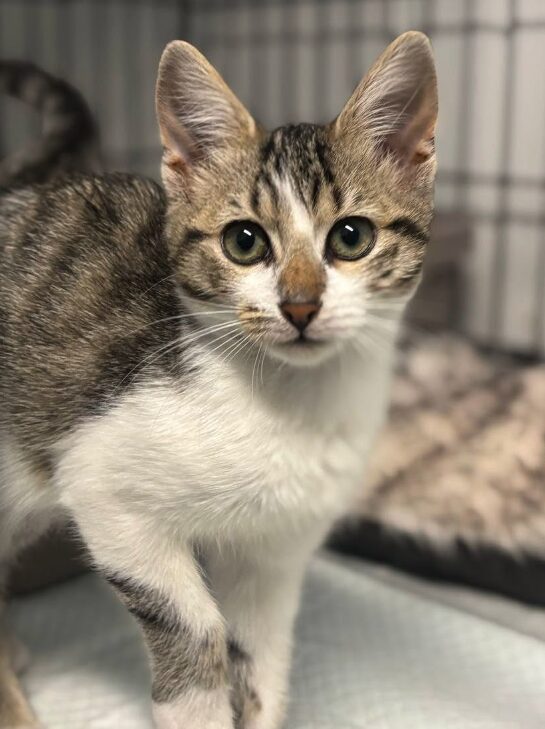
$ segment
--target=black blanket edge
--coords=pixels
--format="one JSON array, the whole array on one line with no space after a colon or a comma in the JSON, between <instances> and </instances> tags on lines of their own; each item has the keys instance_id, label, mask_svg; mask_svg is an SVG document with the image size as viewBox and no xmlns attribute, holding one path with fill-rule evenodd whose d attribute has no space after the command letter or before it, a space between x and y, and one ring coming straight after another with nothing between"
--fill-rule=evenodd
<instances>
[{"instance_id":1,"label":"black blanket edge","mask_svg":"<svg viewBox=\"0 0 545 729\"><path fill-rule=\"evenodd\" d=\"M344 522L337 526L328 539L327 547L337 552L390 566L399 570L436 583L449 583L478 589L503 596L531 606L545 607L545 558L528 553L513 555L501 548L491 544L471 545L460 539L447 550L436 548L431 544L395 529L387 528L377 522L364 518L357 521Z\"/></svg>"}]
</instances>

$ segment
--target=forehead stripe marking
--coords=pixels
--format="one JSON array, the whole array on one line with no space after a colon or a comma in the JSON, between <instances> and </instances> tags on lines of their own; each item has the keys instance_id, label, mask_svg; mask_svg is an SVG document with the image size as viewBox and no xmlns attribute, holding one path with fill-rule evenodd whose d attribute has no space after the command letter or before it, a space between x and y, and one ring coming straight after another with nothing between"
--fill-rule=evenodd
<instances>
[{"instance_id":1,"label":"forehead stripe marking","mask_svg":"<svg viewBox=\"0 0 545 729\"><path fill-rule=\"evenodd\" d=\"M322 167L324 177L327 183L330 187L335 206L337 211L342 207L343 201L343 197L341 189L336 185L333 173L328 158L326 146L323 142L316 140L316 154L321 167Z\"/></svg>"},{"instance_id":2,"label":"forehead stripe marking","mask_svg":"<svg viewBox=\"0 0 545 729\"><path fill-rule=\"evenodd\" d=\"M343 197L341 189L336 185L332 183L331 190L335 206L337 211L341 209L343 202Z\"/></svg>"},{"instance_id":3,"label":"forehead stripe marking","mask_svg":"<svg viewBox=\"0 0 545 729\"><path fill-rule=\"evenodd\" d=\"M271 178L268 172L264 170L262 174L261 178L263 182L268 189L270 193L274 207L278 208L279 198L278 191Z\"/></svg>"},{"instance_id":4,"label":"forehead stripe marking","mask_svg":"<svg viewBox=\"0 0 545 729\"><path fill-rule=\"evenodd\" d=\"M260 207L259 205L260 201L260 189L259 185L260 177L261 176L257 175L252 189L250 200L250 204L254 214L259 215L259 211Z\"/></svg>"},{"instance_id":5,"label":"forehead stripe marking","mask_svg":"<svg viewBox=\"0 0 545 729\"><path fill-rule=\"evenodd\" d=\"M314 232L312 219L308 209L306 201L302 198L296 182L290 178L282 178L279 182L279 191L285 201L289 206L289 213L292 223L299 233L309 238L313 237Z\"/></svg>"},{"instance_id":6,"label":"forehead stripe marking","mask_svg":"<svg viewBox=\"0 0 545 729\"><path fill-rule=\"evenodd\" d=\"M317 173L315 173L313 181L311 198L312 208L315 212L317 205L321 188L321 176Z\"/></svg>"},{"instance_id":7,"label":"forehead stripe marking","mask_svg":"<svg viewBox=\"0 0 545 729\"><path fill-rule=\"evenodd\" d=\"M316 142L316 154L322 168L326 182L331 185L334 183L334 178L329 162L327 158L326 149L324 143L318 140Z\"/></svg>"},{"instance_id":8,"label":"forehead stripe marking","mask_svg":"<svg viewBox=\"0 0 545 729\"><path fill-rule=\"evenodd\" d=\"M309 213L310 211L308 196L305 193L302 186L300 179L296 178L293 182L294 187L297 194L301 202L307 210Z\"/></svg>"}]
</instances>

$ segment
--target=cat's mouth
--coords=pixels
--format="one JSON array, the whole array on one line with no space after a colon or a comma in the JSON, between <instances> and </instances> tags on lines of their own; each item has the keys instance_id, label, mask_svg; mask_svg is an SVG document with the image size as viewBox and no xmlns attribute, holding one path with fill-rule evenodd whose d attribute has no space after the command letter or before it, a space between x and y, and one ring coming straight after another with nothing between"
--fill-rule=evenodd
<instances>
[{"instance_id":1,"label":"cat's mouth","mask_svg":"<svg viewBox=\"0 0 545 729\"><path fill-rule=\"evenodd\" d=\"M304 335L302 332L298 337L287 342L285 344L289 346L296 347L311 348L315 347L324 346L327 342L321 339L312 339Z\"/></svg>"},{"instance_id":2,"label":"cat's mouth","mask_svg":"<svg viewBox=\"0 0 545 729\"><path fill-rule=\"evenodd\" d=\"M279 359L291 364L301 366L311 366L320 362L328 358L336 349L333 341L324 339L310 338L302 334L297 337L287 341L276 343L271 349L272 353Z\"/></svg>"}]
</instances>

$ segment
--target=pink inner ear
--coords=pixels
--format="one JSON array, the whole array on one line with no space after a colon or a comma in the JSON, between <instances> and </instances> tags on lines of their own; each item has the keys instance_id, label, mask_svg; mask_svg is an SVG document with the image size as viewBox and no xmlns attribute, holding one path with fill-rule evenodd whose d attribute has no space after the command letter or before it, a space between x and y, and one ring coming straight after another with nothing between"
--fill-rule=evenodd
<instances>
[{"instance_id":1,"label":"pink inner ear","mask_svg":"<svg viewBox=\"0 0 545 729\"><path fill-rule=\"evenodd\" d=\"M410 163L417 164L424 162L433 155L435 148L435 123L436 113L425 94L418 101L419 108L407 110L410 116L406 124L404 125L388 139L388 145L402 157Z\"/></svg>"},{"instance_id":2,"label":"pink inner ear","mask_svg":"<svg viewBox=\"0 0 545 729\"><path fill-rule=\"evenodd\" d=\"M169 168L178 173L186 175L189 170L189 166L184 158L166 149L164 154L163 161Z\"/></svg>"},{"instance_id":3,"label":"pink inner ear","mask_svg":"<svg viewBox=\"0 0 545 729\"><path fill-rule=\"evenodd\" d=\"M420 164L426 161L434 154L435 148L435 138L432 130L429 137L421 141L416 147L411 160L414 164Z\"/></svg>"},{"instance_id":4,"label":"pink inner ear","mask_svg":"<svg viewBox=\"0 0 545 729\"><path fill-rule=\"evenodd\" d=\"M174 116L175 115L163 111L161 115L161 134L164 151L164 155L163 159L164 163L174 170L181 173L187 173L198 154L198 150L187 132Z\"/></svg>"}]
</instances>

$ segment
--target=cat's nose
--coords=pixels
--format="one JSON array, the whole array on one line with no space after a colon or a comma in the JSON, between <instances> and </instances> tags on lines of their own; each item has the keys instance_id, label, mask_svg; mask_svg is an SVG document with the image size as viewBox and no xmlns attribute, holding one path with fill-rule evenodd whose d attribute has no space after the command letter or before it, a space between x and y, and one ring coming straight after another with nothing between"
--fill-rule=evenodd
<instances>
[{"instance_id":1,"label":"cat's nose","mask_svg":"<svg viewBox=\"0 0 545 729\"><path fill-rule=\"evenodd\" d=\"M286 301L280 304L280 309L285 319L291 323L298 331L302 333L310 323L314 319L320 308L320 304L315 302L299 303L293 303Z\"/></svg>"}]
</instances>

